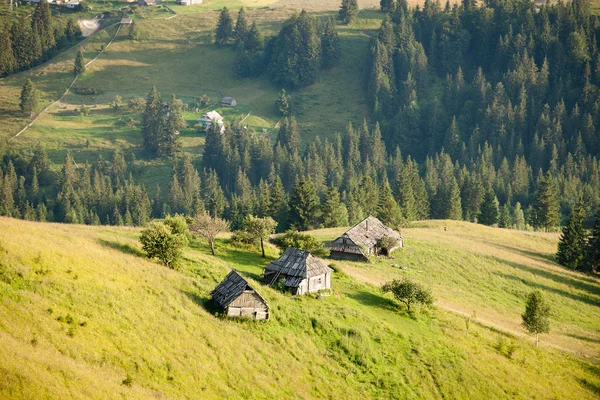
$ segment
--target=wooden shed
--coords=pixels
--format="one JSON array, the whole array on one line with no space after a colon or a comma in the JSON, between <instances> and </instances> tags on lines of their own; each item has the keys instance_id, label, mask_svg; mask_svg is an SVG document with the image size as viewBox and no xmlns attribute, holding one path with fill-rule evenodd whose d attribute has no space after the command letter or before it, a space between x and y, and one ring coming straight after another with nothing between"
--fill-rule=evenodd
<instances>
[{"instance_id":1,"label":"wooden shed","mask_svg":"<svg viewBox=\"0 0 600 400\"><path fill-rule=\"evenodd\" d=\"M317 291L331 288L331 275L333 270L327 266L321 261L308 252L294 248L288 248L280 258L267 265L264 269L264 279L267 284L272 284L281 279L285 287L290 289L294 295L300 295Z\"/></svg>"},{"instance_id":2,"label":"wooden shed","mask_svg":"<svg viewBox=\"0 0 600 400\"><path fill-rule=\"evenodd\" d=\"M223 106L228 107L235 107L237 106L237 102L235 98L231 97L223 97L221 100L220 104Z\"/></svg>"},{"instance_id":3,"label":"wooden shed","mask_svg":"<svg viewBox=\"0 0 600 400\"><path fill-rule=\"evenodd\" d=\"M403 247L403 238L399 233L386 226L379 220L373 216L369 216L329 244L328 247L331 252L331 257L335 259L367 261L369 256L382 254L388 255L398 248ZM390 237L396 240L397 244L393 248L383 251L379 245L381 240L385 237Z\"/></svg>"},{"instance_id":4,"label":"wooden shed","mask_svg":"<svg viewBox=\"0 0 600 400\"><path fill-rule=\"evenodd\" d=\"M237 317L255 319L261 320L269 318L269 306L265 299L253 288L248 283L238 272L233 269L227 276L211 293L212 298L215 306L224 311L228 317Z\"/></svg>"}]
</instances>

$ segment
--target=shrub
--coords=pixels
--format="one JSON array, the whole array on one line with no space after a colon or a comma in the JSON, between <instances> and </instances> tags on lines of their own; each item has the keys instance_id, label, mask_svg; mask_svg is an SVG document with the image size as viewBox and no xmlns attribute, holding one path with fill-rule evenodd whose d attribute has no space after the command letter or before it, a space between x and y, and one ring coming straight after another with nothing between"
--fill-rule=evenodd
<instances>
[{"instance_id":1,"label":"shrub","mask_svg":"<svg viewBox=\"0 0 600 400\"><path fill-rule=\"evenodd\" d=\"M410 306L414 303L422 304L426 306L431 306L433 303L433 297L430 291L418 283L412 281L407 278L400 280L394 280L387 283L382 286L382 290L384 293L391 292L396 299L397 300L407 305L407 311L410 312Z\"/></svg>"},{"instance_id":2,"label":"shrub","mask_svg":"<svg viewBox=\"0 0 600 400\"><path fill-rule=\"evenodd\" d=\"M138 97L133 99L129 101L128 105L128 109L131 111L136 112L140 112L144 110L145 108L145 100L142 98Z\"/></svg>"},{"instance_id":3,"label":"shrub","mask_svg":"<svg viewBox=\"0 0 600 400\"><path fill-rule=\"evenodd\" d=\"M91 87L80 87L74 89L75 93L81 95L99 95L103 93L103 91L99 89Z\"/></svg>"},{"instance_id":4,"label":"shrub","mask_svg":"<svg viewBox=\"0 0 600 400\"><path fill-rule=\"evenodd\" d=\"M329 255L329 251L323 246L325 245L313 236L307 234L303 234L296 231L287 231L283 236L278 236L275 240L275 244L284 250L291 247L297 248L301 250L309 251L312 255L323 257Z\"/></svg>"},{"instance_id":5,"label":"shrub","mask_svg":"<svg viewBox=\"0 0 600 400\"><path fill-rule=\"evenodd\" d=\"M232 236L229 242L236 247L241 248L245 248L257 246L259 243L259 239L248 233L245 231L242 230L233 232Z\"/></svg>"},{"instance_id":6,"label":"shrub","mask_svg":"<svg viewBox=\"0 0 600 400\"><path fill-rule=\"evenodd\" d=\"M395 238L390 236L386 236L382 238L381 238L379 242L379 247L385 252L383 253L389 254L389 251L394 248L398 245L398 240Z\"/></svg>"},{"instance_id":7,"label":"shrub","mask_svg":"<svg viewBox=\"0 0 600 400\"><path fill-rule=\"evenodd\" d=\"M181 258L183 248L188 244L188 237L184 234L178 233L177 223L170 224L175 226L175 228L164 223L153 223L151 226L143 231L140 240L143 249L146 253L148 258L156 258L164 265L170 268L175 268Z\"/></svg>"}]
</instances>

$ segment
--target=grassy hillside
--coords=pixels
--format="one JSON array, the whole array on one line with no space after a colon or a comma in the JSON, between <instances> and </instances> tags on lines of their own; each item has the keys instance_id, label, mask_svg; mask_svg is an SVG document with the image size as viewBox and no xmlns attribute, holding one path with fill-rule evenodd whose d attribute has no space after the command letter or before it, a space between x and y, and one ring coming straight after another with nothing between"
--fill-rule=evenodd
<instances>
[{"instance_id":1,"label":"grassy hillside","mask_svg":"<svg viewBox=\"0 0 600 400\"><path fill-rule=\"evenodd\" d=\"M345 264L334 274L332 295L319 298L312 296L294 298L257 283L264 261L257 252L236 250L220 241L217 257L209 256L207 246L194 242L185 253L185 261L180 271L172 271L143 258L137 239L139 231L129 228L94 227L36 223L0 218L0 349L0 398L197 398L444 398L596 398L600 393L600 369L594 363L547 345L546 336L537 350L530 341L477 323L466 339L463 318L440 308L430 311L422 310L411 316L378 289L353 277L358 270L372 277L384 272L384 262L371 265ZM474 262L476 257L499 257L494 269L518 278L502 254L490 253L483 247L462 265L463 272L451 274L434 255L446 251L439 224L433 223L405 232L410 249L397 258L413 252L418 266L407 259L401 262L421 271L414 278L427 281L441 301L455 288L460 296L470 292L477 298L487 291L493 305L499 291L496 275L479 272L488 266ZM207 310L208 292L227 274L228 265L236 268L256 285L272 307L272 319L265 323L219 319ZM551 243L554 238L533 236L515 232L493 240L501 246L525 247ZM572 303L555 303L559 320L573 314L565 309L573 305L584 313L598 313L596 298L585 302L582 292L569 298ZM459 228L483 237L488 231L479 227L466 224L452 226L448 236ZM499 301L522 309L522 293L503 295L513 301ZM598 326L584 319L572 323L587 331L598 332ZM461 249L460 245L448 259L459 262ZM531 283L547 285L543 277L530 276ZM593 297L594 279L585 286ZM529 256L544 259L543 250ZM278 252L270 247L269 256L274 258ZM128 375L132 385L122 384ZM470 274L481 279L466 280ZM323 238L335 232L321 232Z\"/></svg>"}]
</instances>

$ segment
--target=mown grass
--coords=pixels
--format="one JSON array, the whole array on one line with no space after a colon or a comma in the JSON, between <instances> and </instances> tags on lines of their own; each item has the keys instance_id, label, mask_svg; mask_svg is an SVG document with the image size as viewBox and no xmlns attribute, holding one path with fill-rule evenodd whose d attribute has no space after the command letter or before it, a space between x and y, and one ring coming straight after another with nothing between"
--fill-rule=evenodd
<instances>
[{"instance_id":1,"label":"mown grass","mask_svg":"<svg viewBox=\"0 0 600 400\"><path fill-rule=\"evenodd\" d=\"M332 295L324 297L293 297L262 285L258 280L264 264L278 255L276 250L268 247L268 259L261 259L258 251L238 250L219 240L216 258L209 255L207 245L193 242L186 252L181 271L172 271L143 258L138 241L139 230L130 228L96 227L36 223L0 218L0 338L0 398L132 398L165 397L184 398L398 398L596 398L600 385L599 368L592 363L547 346L536 349L531 341L479 325L473 326L467 339L463 319L444 310L420 311L411 315L376 288L341 272L334 274ZM265 323L221 319L209 312L209 291L226 275L229 265L239 270L264 295L271 307L272 319ZM133 381L130 387L122 383L129 375Z\"/></svg>"},{"instance_id":2,"label":"mown grass","mask_svg":"<svg viewBox=\"0 0 600 400\"><path fill-rule=\"evenodd\" d=\"M445 221L416 222L411 229L403 229L406 247L394 254L394 259L377 258L368 264L338 262L348 274L367 282L378 285L389 280L406 276L431 287L440 307L470 316L475 310L478 320L517 334L524 334L520 318L527 294L536 289L542 290L552 305L552 332L544 336L541 341L600 361L600 322L597 317L600 313L600 278L569 271L557 265L554 259L559 234L524 232L486 227L468 223ZM345 230L342 228L315 232L323 240L332 240Z\"/></svg>"}]
</instances>

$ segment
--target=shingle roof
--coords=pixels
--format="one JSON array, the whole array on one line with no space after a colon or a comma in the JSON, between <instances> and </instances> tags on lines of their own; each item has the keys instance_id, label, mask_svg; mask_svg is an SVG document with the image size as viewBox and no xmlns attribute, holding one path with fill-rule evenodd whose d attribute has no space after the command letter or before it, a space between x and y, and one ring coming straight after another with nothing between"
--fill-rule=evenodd
<instances>
[{"instance_id":1,"label":"shingle roof","mask_svg":"<svg viewBox=\"0 0 600 400\"><path fill-rule=\"evenodd\" d=\"M245 290L252 290L267 304L265 299L254 289L247 282L236 270L233 269L226 277L211 293L212 298L218 306L225 308L234 300L240 296Z\"/></svg>"},{"instance_id":2,"label":"shingle roof","mask_svg":"<svg viewBox=\"0 0 600 400\"><path fill-rule=\"evenodd\" d=\"M295 248L288 248L280 258L274 261L265 267L265 271L270 271L279 272L281 276L286 277L286 286L297 287L303 279L321 275L333 271L322 262L307 251L300 250Z\"/></svg>"},{"instance_id":3,"label":"shingle roof","mask_svg":"<svg viewBox=\"0 0 600 400\"><path fill-rule=\"evenodd\" d=\"M222 104L231 104L236 100L232 97L223 97L221 101Z\"/></svg>"},{"instance_id":4,"label":"shingle roof","mask_svg":"<svg viewBox=\"0 0 600 400\"><path fill-rule=\"evenodd\" d=\"M390 236L400 241L402 240L401 235L397 232L386 226L379 220L373 216L369 216L346 232L344 235L351 239L356 245L363 245L369 248L374 246L384 237ZM334 241L329 247L333 250L336 246Z\"/></svg>"}]
</instances>

